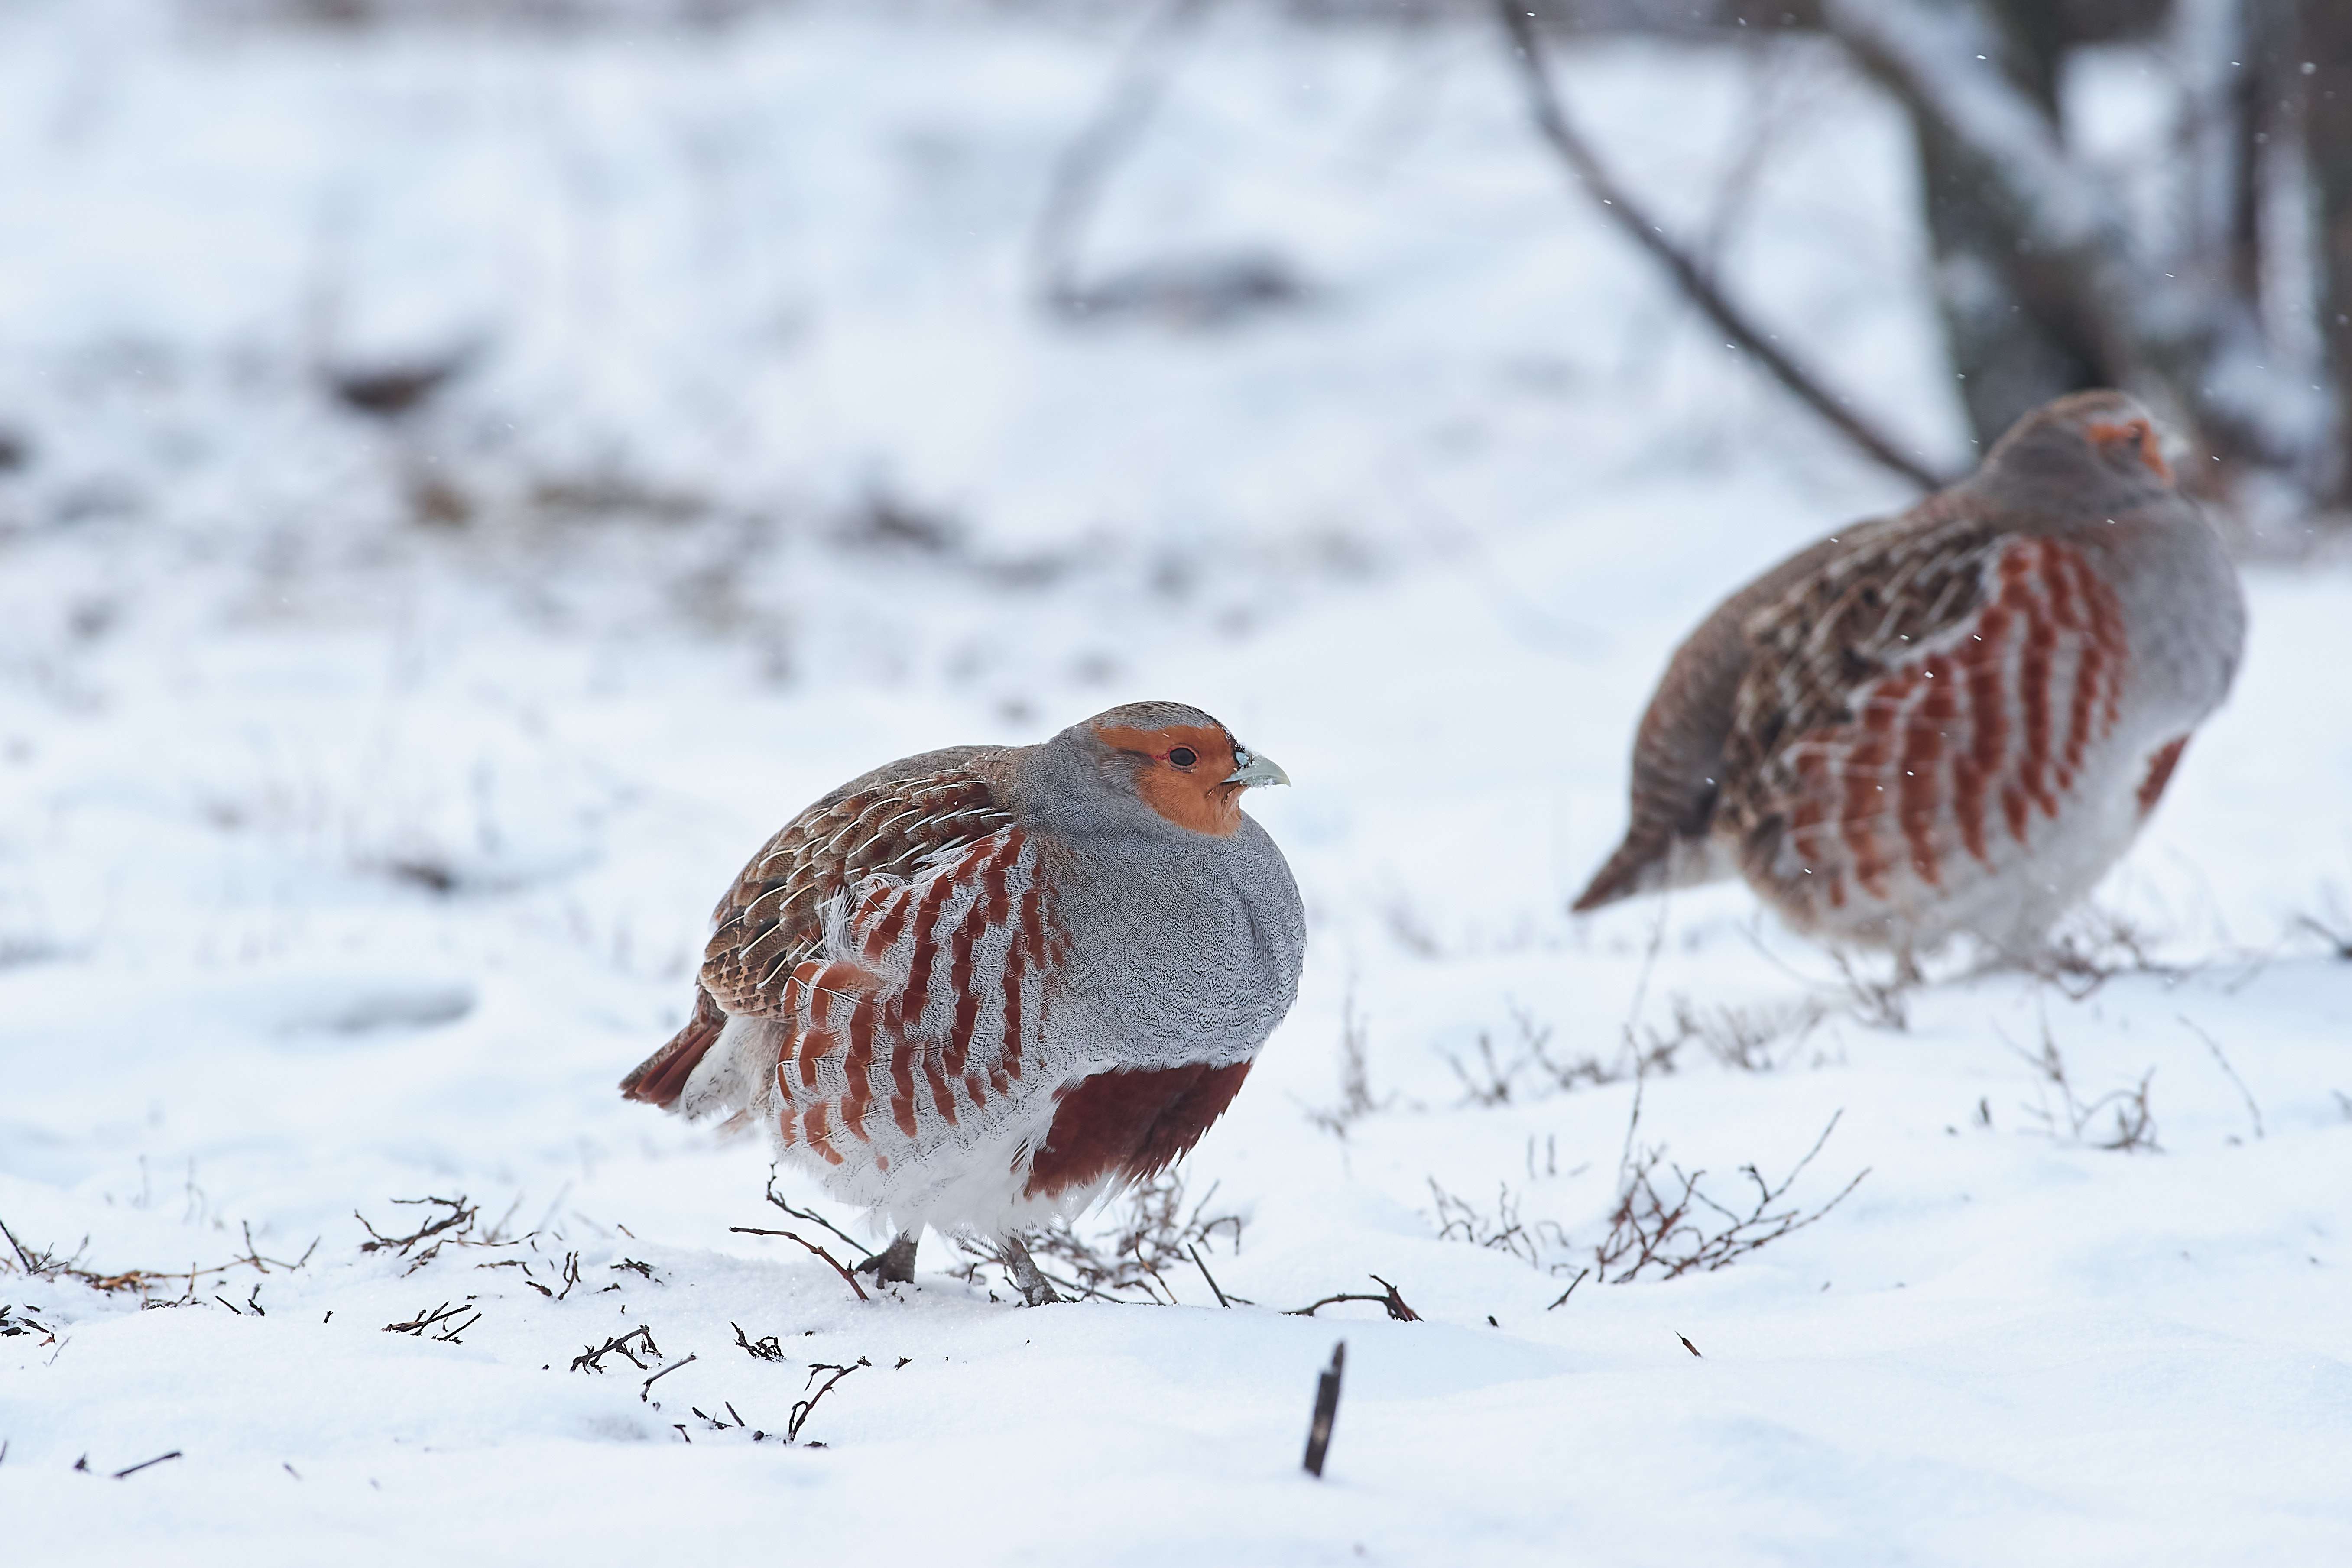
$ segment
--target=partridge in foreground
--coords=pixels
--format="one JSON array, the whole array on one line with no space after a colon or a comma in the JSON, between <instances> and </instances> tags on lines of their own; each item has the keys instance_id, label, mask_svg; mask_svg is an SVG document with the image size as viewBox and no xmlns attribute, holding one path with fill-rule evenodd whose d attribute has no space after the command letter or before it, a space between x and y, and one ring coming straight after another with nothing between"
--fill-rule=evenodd
<instances>
[{"instance_id":1,"label":"partridge in foreground","mask_svg":"<svg viewBox=\"0 0 2352 1568\"><path fill-rule=\"evenodd\" d=\"M719 1112L765 1124L782 1157L817 1173L828 1192L897 1225L898 1239L869 1264L886 1279L908 1279L922 1227L992 1239L1031 1303L1055 1298L1017 1237L1021 1227L1077 1210L1112 1188L1158 1174L1189 1150L1226 1107L1295 997L1305 946L1304 909L1283 854L1239 802L1247 788L1289 780L1204 712L1155 701L1111 709L1029 747L958 747L904 758L854 779L801 812L761 849L718 907L689 1022L621 1084L625 1096L697 1117Z\"/></svg>"},{"instance_id":2,"label":"partridge in foreground","mask_svg":"<svg viewBox=\"0 0 2352 1568\"><path fill-rule=\"evenodd\" d=\"M2236 575L2199 508L2176 489L2147 413L2128 396L2105 390L2063 396L2020 420L1972 476L1899 516L1856 524L1790 558L1723 601L1675 652L1640 725L1633 753L1630 829L1572 908L1587 912L1632 895L1739 874L1793 926L1832 942L1893 949L1903 977L1916 976L1915 956L1961 932L2018 957L2119 858L2158 800L2191 733L2225 698L2242 652L2246 612Z\"/></svg>"}]
</instances>

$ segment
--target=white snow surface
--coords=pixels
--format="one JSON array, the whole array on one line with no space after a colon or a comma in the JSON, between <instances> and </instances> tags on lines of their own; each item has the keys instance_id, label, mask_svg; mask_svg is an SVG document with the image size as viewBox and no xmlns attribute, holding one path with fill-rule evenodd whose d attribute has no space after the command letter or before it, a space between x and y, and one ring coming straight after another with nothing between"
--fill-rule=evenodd
<instances>
[{"instance_id":1,"label":"white snow surface","mask_svg":"<svg viewBox=\"0 0 2352 1568\"><path fill-rule=\"evenodd\" d=\"M2059 983L1945 962L1892 1024L1735 887L1570 919L1563 905L1620 831L1625 742L1665 652L1722 591L1818 531L1904 498L1747 374L1566 186L1527 133L1486 32L1210 24L1088 235L1089 267L1247 246L1280 253L1312 287L1305 305L1219 329L1046 321L1024 296L1024 246L1055 151L1089 111L1121 39L1097 25L816 9L706 31L228 30L147 5L56 3L0 16L0 424L24 449L0 501L0 1221L91 1272L221 1270L112 1291L1 1267L0 1556L12 1564L934 1561L1158 1563L2314 1563L2352 1561L2352 877L2351 580L2250 568L2252 637L2240 683L2099 904L2139 931L2147 964L2081 925L2117 971ZM1163 1274L1176 1302L1022 1307L928 1238L918 1282L866 1302L774 1228L762 1151L619 1101L614 1081L681 1022L709 904L786 814L868 765L955 740L1021 741L1142 695L1204 705L1297 780L1250 802L1293 860L1312 921L1302 998L1186 1171L1193 1196L1248 1218L1194 1269ZM1966 461L1924 300L1898 122L1817 56L1772 75L1703 49L1606 46L1562 60L1573 109L1677 224L1706 224L1764 102L1778 139L1722 255L1759 309L1921 448ZM1719 1270L1570 1285L1605 1234L1623 1152L1660 1147L1721 1204L1792 1168L1836 1119L1782 1207L1825 1216ZM1729 1010L1770 1035L1737 1068L1694 1038L1643 1078L1556 1086L1523 1053L1602 1061ZM465 350L468 367L413 414L373 420L323 395L322 374ZM396 1200L464 1194L503 1242L407 1257L359 1245L424 1213ZM2155 1146L2114 1150L2115 1100L2079 1132L2033 1059L2049 1042L2083 1103L2145 1084ZM1344 1337L1347 1375L1326 1474L1298 1467L1317 1373ZM1329 1130L1350 1019L1364 1039L1371 1109ZM1439 1192L1523 1228L1503 1248L1445 1233ZM659 1351L577 1372L574 1356L642 1325ZM1421 1322L1360 1302L1281 1312L1391 1281ZM1467 1094L1483 1040L1512 1073L1507 1096ZM856 1366L784 1440L816 1365ZM458 1303L454 1338L384 1330Z\"/></svg>"}]
</instances>

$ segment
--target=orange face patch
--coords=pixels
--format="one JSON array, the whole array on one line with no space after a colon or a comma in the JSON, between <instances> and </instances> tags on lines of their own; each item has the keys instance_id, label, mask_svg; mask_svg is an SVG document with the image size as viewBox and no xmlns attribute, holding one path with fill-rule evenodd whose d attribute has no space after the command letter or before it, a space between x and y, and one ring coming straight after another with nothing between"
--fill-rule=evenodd
<instances>
[{"instance_id":1,"label":"orange face patch","mask_svg":"<svg viewBox=\"0 0 2352 1568\"><path fill-rule=\"evenodd\" d=\"M1095 731L1098 738L1115 749L1144 758L1135 773L1139 796L1159 815L1189 831L1217 836L1231 835L1243 820L1238 798L1247 786L1224 782L1237 768L1231 738L1220 728L1174 725L1156 731L1110 726Z\"/></svg>"},{"instance_id":2,"label":"orange face patch","mask_svg":"<svg viewBox=\"0 0 2352 1568\"><path fill-rule=\"evenodd\" d=\"M2161 453L2159 442L2147 419L2137 419L2120 423L2100 423L2088 425L2086 434L2104 452L2121 444L2133 448L2140 461L2167 485L2173 483L2173 475Z\"/></svg>"}]
</instances>

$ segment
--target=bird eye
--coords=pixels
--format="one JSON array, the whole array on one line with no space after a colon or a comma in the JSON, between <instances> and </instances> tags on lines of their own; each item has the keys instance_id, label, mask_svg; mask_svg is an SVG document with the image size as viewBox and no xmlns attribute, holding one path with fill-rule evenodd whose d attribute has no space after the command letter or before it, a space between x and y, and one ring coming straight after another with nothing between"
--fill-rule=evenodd
<instances>
[{"instance_id":1,"label":"bird eye","mask_svg":"<svg viewBox=\"0 0 2352 1568\"><path fill-rule=\"evenodd\" d=\"M1171 762L1181 768L1189 768L1194 766L1198 759L1197 755L1191 747L1178 747L1171 750L1168 758Z\"/></svg>"}]
</instances>

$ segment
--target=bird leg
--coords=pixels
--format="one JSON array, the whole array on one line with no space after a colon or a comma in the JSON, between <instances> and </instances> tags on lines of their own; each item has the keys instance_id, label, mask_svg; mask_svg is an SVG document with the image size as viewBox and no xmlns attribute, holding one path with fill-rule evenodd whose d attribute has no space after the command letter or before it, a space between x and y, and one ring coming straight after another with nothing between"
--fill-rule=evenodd
<instances>
[{"instance_id":1,"label":"bird leg","mask_svg":"<svg viewBox=\"0 0 2352 1568\"><path fill-rule=\"evenodd\" d=\"M1017 1237L1007 1235L999 1240L1000 1259L1026 1305L1036 1306L1064 1300L1036 1267L1026 1247Z\"/></svg>"},{"instance_id":2,"label":"bird leg","mask_svg":"<svg viewBox=\"0 0 2352 1568\"><path fill-rule=\"evenodd\" d=\"M918 1245L917 1232L903 1231L885 1249L871 1255L856 1266L853 1272L873 1274L878 1283L912 1282Z\"/></svg>"}]
</instances>

